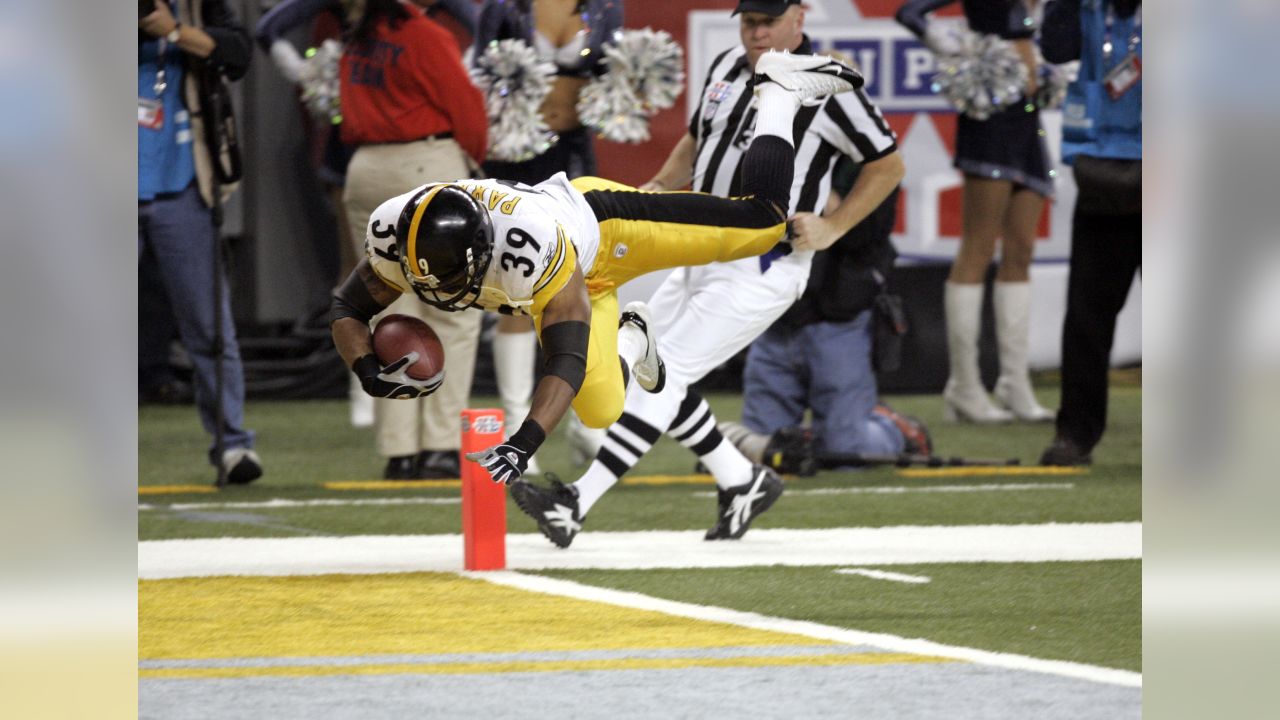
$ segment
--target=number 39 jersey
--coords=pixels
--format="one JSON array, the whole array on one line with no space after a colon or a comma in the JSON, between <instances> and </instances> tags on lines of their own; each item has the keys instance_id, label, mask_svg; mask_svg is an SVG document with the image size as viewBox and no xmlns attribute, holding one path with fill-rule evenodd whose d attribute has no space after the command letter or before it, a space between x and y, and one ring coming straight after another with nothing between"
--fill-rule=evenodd
<instances>
[{"instance_id":1,"label":"number 39 jersey","mask_svg":"<svg viewBox=\"0 0 1280 720\"><path fill-rule=\"evenodd\" d=\"M485 310L513 314L540 315L547 302L566 284L576 265L581 264L584 276L591 271L599 244L599 228L593 212L580 192L573 188L562 172L533 187L496 180L460 180L449 184L464 188L488 211L494 229L493 252L476 305ZM423 186L383 202L371 215L366 238L366 252L373 269L384 281L404 293L414 293L401 268L394 230L405 205Z\"/></svg>"}]
</instances>

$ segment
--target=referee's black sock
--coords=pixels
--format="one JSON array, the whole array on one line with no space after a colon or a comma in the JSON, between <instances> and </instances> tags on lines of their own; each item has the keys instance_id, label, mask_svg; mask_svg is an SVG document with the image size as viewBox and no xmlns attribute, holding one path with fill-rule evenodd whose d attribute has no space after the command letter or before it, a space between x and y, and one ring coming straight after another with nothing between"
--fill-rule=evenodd
<instances>
[{"instance_id":1,"label":"referee's black sock","mask_svg":"<svg viewBox=\"0 0 1280 720\"><path fill-rule=\"evenodd\" d=\"M790 199L791 187L794 173L795 151L791 143L781 137L770 135L757 135L743 155L741 192L769 202L778 208L780 222L785 219Z\"/></svg>"}]
</instances>

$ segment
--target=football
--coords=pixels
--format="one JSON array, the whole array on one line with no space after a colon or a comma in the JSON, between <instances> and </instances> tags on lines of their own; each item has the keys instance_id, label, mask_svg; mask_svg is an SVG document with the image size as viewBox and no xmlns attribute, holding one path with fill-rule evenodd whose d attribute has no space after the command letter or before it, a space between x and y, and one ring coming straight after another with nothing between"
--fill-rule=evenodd
<instances>
[{"instance_id":1,"label":"football","mask_svg":"<svg viewBox=\"0 0 1280 720\"><path fill-rule=\"evenodd\" d=\"M407 368L407 376L419 380L432 379L444 369L444 352L440 337L424 322L411 316L400 314L393 314L385 317L377 324L373 334L373 345L375 353L384 366L396 361L411 352L418 352L419 359Z\"/></svg>"}]
</instances>

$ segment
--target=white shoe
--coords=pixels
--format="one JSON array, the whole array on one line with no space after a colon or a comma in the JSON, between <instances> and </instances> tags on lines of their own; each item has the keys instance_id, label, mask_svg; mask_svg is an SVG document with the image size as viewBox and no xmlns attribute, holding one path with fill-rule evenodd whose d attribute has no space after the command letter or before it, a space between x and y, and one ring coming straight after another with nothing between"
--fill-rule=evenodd
<instances>
[{"instance_id":1,"label":"white shoe","mask_svg":"<svg viewBox=\"0 0 1280 720\"><path fill-rule=\"evenodd\" d=\"M788 52L770 51L765 53L757 60L754 81L757 91L763 83L774 82L804 100L851 91L862 87L866 81L860 73L846 65L825 55L792 54Z\"/></svg>"},{"instance_id":2,"label":"white shoe","mask_svg":"<svg viewBox=\"0 0 1280 720\"><path fill-rule=\"evenodd\" d=\"M221 461L226 481L230 484L242 485L250 483L262 476L263 472L260 459L254 450L247 448L233 448L224 451Z\"/></svg>"},{"instance_id":3,"label":"white shoe","mask_svg":"<svg viewBox=\"0 0 1280 720\"><path fill-rule=\"evenodd\" d=\"M1013 414L994 405L991 401L982 385L963 385L950 378L943 392L944 406L944 419L949 422L969 422L979 424L992 424L1013 422L1014 418Z\"/></svg>"},{"instance_id":4,"label":"white shoe","mask_svg":"<svg viewBox=\"0 0 1280 720\"><path fill-rule=\"evenodd\" d=\"M542 474L540 466L535 456L530 456L528 460L524 476L527 477L535 477Z\"/></svg>"},{"instance_id":5,"label":"white shoe","mask_svg":"<svg viewBox=\"0 0 1280 720\"><path fill-rule=\"evenodd\" d=\"M644 355L635 362L632 368L633 373L641 388L651 393L660 393L665 385L666 374L665 365L659 356L656 340L653 334L647 304L638 301L627 304L620 317L620 326L630 324L644 333L646 340L646 349Z\"/></svg>"},{"instance_id":6,"label":"white shoe","mask_svg":"<svg viewBox=\"0 0 1280 720\"><path fill-rule=\"evenodd\" d=\"M349 394L350 402L350 424L356 428L365 428L372 427L375 419L374 412L374 398L365 393L355 375L351 373Z\"/></svg>"},{"instance_id":7,"label":"white shoe","mask_svg":"<svg viewBox=\"0 0 1280 720\"><path fill-rule=\"evenodd\" d=\"M994 286L993 305L995 313L1001 372L993 392L996 401L1012 412L1020 420L1026 422L1048 422L1055 419L1055 412L1047 409L1039 404L1030 383L1028 358L1030 323L1031 288L1029 282L996 282Z\"/></svg>"},{"instance_id":8,"label":"white shoe","mask_svg":"<svg viewBox=\"0 0 1280 720\"><path fill-rule=\"evenodd\" d=\"M1054 421L1057 413L1040 405L1028 380L1024 375L1020 380L1003 375L998 378L992 394L996 402L1014 414L1017 419L1026 422L1049 422Z\"/></svg>"},{"instance_id":9,"label":"white shoe","mask_svg":"<svg viewBox=\"0 0 1280 720\"><path fill-rule=\"evenodd\" d=\"M945 285L944 300L949 360L949 377L943 393L945 419L949 422L963 421L983 424L1011 422L1014 418L1012 414L993 405L981 380L978 359L978 343L980 335L982 302L985 290L982 284L959 284L948 281Z\"/></svg>"},{"instance_id":10,"label":"white shoe","mask_svg":"<svg viewBox=\"0 0 1280 720\"><path fill-rule=\"evenodd\" d=\"M606 429L589 428L584 425L575 412L571 412L566 428L566 436L571 452L571 462L576 466L586 465L594 460L605 438Z\"/></svg>"}]
</instances>

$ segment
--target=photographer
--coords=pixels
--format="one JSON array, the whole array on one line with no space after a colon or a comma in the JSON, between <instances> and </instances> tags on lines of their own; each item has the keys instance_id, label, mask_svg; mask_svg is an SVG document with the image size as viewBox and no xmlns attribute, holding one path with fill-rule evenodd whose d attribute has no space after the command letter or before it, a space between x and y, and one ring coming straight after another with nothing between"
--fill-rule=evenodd
<instances>
[{"instance_id":1,"label":"photographer","mask_svg":"<svg viewBox=\"0 0 1280 720\"><path fill-rule=\"evenodd\" d=\"M165 0L139 0L138 74L138 253L140 265L146 252L152 255L175 316L180 339L191 357L195 376L195 399L204 429L214 436L219 400L215 395L218 362L222 363L223 448L219 454L215 443L209 453L209 462L224 469L228 483L248 484L262 475L261 463L253 448L254 434L243 427L244 381L225 277L216 280L223 285L221 315L222 355L216 355L217 339L214 274L217 233L210 208L215 204L214 158L210 155L207 132L213 132L213 123L201 114L201 98L222 76L233 81L246 75L251 56L250 38L223 0L176 0L173 7Z\"/></svg>"}]
</instances>

